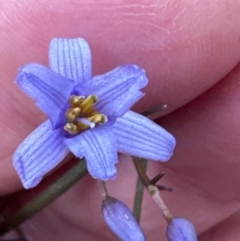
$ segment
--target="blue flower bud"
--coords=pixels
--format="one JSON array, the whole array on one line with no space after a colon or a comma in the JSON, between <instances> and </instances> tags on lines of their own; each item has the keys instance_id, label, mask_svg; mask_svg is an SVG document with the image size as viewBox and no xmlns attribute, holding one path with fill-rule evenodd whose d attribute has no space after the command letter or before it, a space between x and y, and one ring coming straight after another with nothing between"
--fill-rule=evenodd
<instances>
[{"instance_id":1,"label":"blue flower bud","mask_svg":"<svg viewBox=\"0 0 240 241\"><path fill-rule=\"evenodd\" d=\"M175 218L173 218L169 224L167 230L167 236L169 241L198 241L195 229L192 223L186 219L179 217Z\"/></svg>"},{"instance_id":2,"label":"blue flower bud","mask_svg":"<svg viewBox=\"0 0 240 241\"><path fill-rule=\"evenodd\" d=\"M112 197L107 196L103 202L102 209L104 218L108 226L115 234L117 236L123 241L146 241L146 239L142 231L132 213L128 207L122 202Z\"/></svg>"}]
</instances>

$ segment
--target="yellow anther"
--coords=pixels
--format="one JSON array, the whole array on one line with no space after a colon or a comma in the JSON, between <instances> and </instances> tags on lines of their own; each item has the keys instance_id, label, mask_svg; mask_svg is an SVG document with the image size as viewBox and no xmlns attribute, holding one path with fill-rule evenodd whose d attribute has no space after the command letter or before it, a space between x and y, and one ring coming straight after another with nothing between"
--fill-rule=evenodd
<instances>
[{"instance_id":1,"label":"yellow anther","mask_svg":"<svg viewBox=\"0 0 240 241\"><path fill-rule=\"evenodd\" d=\"M68 104L73 107L80 106L80 104L84 101L85 97L83 96L72 95L72 97L71 95L68 101Z\"/></svg>"},{"instance_id":2,"label":"yellow anther","mask_svg":"<svg viewBox=\"0 0 240 241\"><path fill-rule=\"evenodd\" d=\"M107 122L108 120L106 115L101 114L97 114L95 115L94 115L88 118L89 121L94 123L97 124L103 124Z\"/></svg>"},{"instance_id":3,"label":"yellow anther","mask_svg":"<svg viewBox=\"0 0 240 241\"><path fill-rule=\"evenodd\" d=\"M81 106L81 112L85 115L86 115L91 112L93 111L93 109L94 103L95 105L98 99L99 98L95 95L90 95L81 103L80 108Z\"/></svg>"},{"instance_id":4,"label":"yellow anther","mask_svg":"<svg viewBox=\"0 0 240 241\"><path fill-rule=\"evenodd\" d=\"M65 130L71 134L75 134L79 133L77 125L73 123L68 123L64 126L64 130Z\"/></svg>"},{"instance_id":5,"label":"yellow anther","mask_svg":"<svg viewBox=\"0 0 240 241\"><path fill-rule=\"evenodd\" d=\"M82 122L78 121L76 121L72 123L70 122L69 122L64 126L64 130L71 134L76 135L74 134L78 134L86 130L91 128L91 126Z\"/></svg>"},{"instance_id":6,"label":"yellow anther","mask_svg":"<svg viewBox=\"0 0 240 241\"><path fill-rule=\"evenodd\" d=\"M65 114L68 120L69 121L73 121L77 119L79 117L81 110L79 107L75 107L68 109Z\"/></svg>"}]
</instances>

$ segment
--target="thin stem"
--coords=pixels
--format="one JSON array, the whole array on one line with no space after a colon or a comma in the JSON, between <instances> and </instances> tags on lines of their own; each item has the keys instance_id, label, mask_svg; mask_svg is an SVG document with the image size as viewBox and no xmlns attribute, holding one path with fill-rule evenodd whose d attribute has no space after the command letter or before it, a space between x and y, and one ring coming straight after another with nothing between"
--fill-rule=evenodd
<instances>
[{"instance_id":1,"label":"thin stem","mask_svg":"<svg viewBox=\"0 0 240 241\"><path fill-rule=\"evenodd\" d=\"M107 197L108 195L109 197L108 192L106 185L106 182L102 181L99 181L99 185L101 190L100 191L102 196L102 200L105 200Z\"/></svg>"},{"instance_id":2,"label":"thin stem","mask_svg":"<svg viewBox=\"0 0 240 241\"><path fill-rule=\"evenodd\" d=\"M2 222L0 226L0 234L3 234L7 232L16 227L26 220L31 217L54 201L58 197L62 194L72 186L87 173L87 169L85 160L81 160L73 167L62 176L53 184L46 189L32 200L29 202L19 211L12 217Z\"/></svg>"},{"instance_id":3,"label":"thin stem","mask_svg":"<svg viewBox=\"0 0 240 241\"><path fill-rule=\"evenodd\" d=\"M159 173L158 175L153 178L150 182L150 183L154 185L166 174L164 173Z\"/></svg>"},{"instance_id":4,"label":"thin stem","mask_svg":"<svg viewBox=\"0 0 240 241\"><path fill-rule=\"evenodd\" d=\"M141 113L141 114L145 116L149 116L156 113L160 111L162 111L167 108L167 105L165 104L161 104L159 105L158 105L152 108Z\"/></svg>"},{"instance_id":5,"label":"thin stem","mask_svg":"<svg viewBox=\"0 0 240 241\"><path fill-rule=\"evenodd\" d=\"M140 222L141 213L142 205L143 196L144 190L144 186L140 177L138 175L138 180L137 180L135 196L134 202L133 213L138 223ZM141 164L142 168L141 170L144 172L146 172L147 166L147 161L146 159L142 159L138 162Z\"/></svg>"},{"instance_id":6,"label":"thin stem","mask_svg":"<svg viewBox=\"0 0 240 241\"><path fill-rule=\"evenodd\" d=\"M157 186L160 191L164 190L165 191L171 192L174 190L170 187L168 187L161 185L156 185L155 184L156 188Z\"/></svg>"},{"instance_id":7,"label":"thin stem","mask_svg":"<svg viewBox=\"0 0 240 241\"><path fill-rule=\"evenodd\" d=\"M139 176L140 177L142 182L145 187L147 187L149 184L151 180L150 180L146 174L146 173L142 167L141 163L143 159L144 160L148 161L146 159L135 157L133 157L133 160L134 164Z\"/></svg>"},{"instance_id":8,"label":"thin stem","mask_svg":"<svg viewBox=\"0 0 240 241\"><path fill-rule=\"evenodd\" d=\"M159 189L154 185L149 185L148 188L147 188L151 195L152 195L153 199L161 211L162 211L165 218L168 223L172 220L172 215L161 197Z\"/></svg>"}]
</instances>

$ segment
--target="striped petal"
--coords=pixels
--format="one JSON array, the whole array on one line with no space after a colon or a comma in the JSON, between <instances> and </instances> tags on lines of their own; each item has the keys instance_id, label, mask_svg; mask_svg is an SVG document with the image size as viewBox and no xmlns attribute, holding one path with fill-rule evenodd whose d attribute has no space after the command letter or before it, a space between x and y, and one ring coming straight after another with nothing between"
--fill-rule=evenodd
<instances>
[{"instance_id":1,"label":"striped petal","mask_svg":"<svg viewBox=\"0 0 240 241\"><path fill-rule=\"evenodd\" d=\"M142 88L146 86L148 81L144 70L135 65L125 65L117 68L103 75L97 76L91 80L75 88L77 94L85 96L92 94L98 95L98 101L96 105L96 109L101 112L109 116L114 116L118 117L123 115L127 111L144 95L140 90Z\"/></svg>"},{"instance_id":2,"label":"striped petal","mask_svg":"<svg viewBox=\"0 0 240 241\"><path fill-rule=\"evenodd\" d=\"M88 43L84 39L80 38L70 39L56 38L51 41L49 53L49 60L51 69L56 72L70 79L74 80L76 84L79 84L90 79L92 74L92 61L90 49Z\"/></svg>"},{"instance_id":3,"label":"striped petal","mask_svg":"<svg viewBox=\"0 0 240 241\"><path fill-rule=\"evenodd\" d=\"M52 131L52 127L50 121L46 121L33 131L20 145L15 152L13 156L13 163L16 170L23 184L26 189L35 187L42 179L44 175L50 171L62 161L64 157L68 154L69 150L68 150L63 142L63 130L61 129L56 130Z\"/></svg>"},{"instance_id":4,"label":"striped petal","mask_svg":"<svg viewBox=\"0 0 240 241\"><path fill-rule=\"evenodd\" d=\"M128 207L122 202L112 197L107 196L103 202L102 207L103 215L106 222L108 226L115 234L120 240L125 241L144 241L146 240L142 231L132 213Z\"/></svg>"},{"instance_id":5,"label":"striped petal","mask_svg":"<svg viewBox=\"0 0 240 241\"><path fill-rule=\"evenodd\" d=\"M128 111L125 115L117 119L113 126L113 130L117 139L118 151L119 152L141 157L149 159L156 160L166 161L172 156L175 145L175 138L169 133L164 129L149 119L141 115L131 111Z\"/></svg>"},{"instance_id":6,"label":"striped petal","mask_svg":"<svg viewBox=\"0 0 240 241\"><path fill-rule=\"evenodd\" d=\"M194 226L191 222L186 219L179 217L177 218L173 218L169 224L168 225L167 232L167 236L169 241L197 241L197 235Z\"/></svg>"},{"instance_id":7,"label":"striped petal","mask_svg":"<svg viewBox=\"0 0 240 241\"><path fill-rule=\"evenodd\" d=\"M115 137L110 126L100 126L95 128L88 130L72 138L66 138L64 141L65 143L74 155L80 157L80 158L85 157L87 163L87 167L89 172L94 178L104 180L113 179L116 174L116 170L115 165L118 161L117 152L117 147Z\"/></svg>"},{"instance_id":8,"label":"striped petal","mask_svg":"<svg viewBox=\"0 0 240 241\"><path fill-rule=\"evenodd\" d=\"M21 90L31 97L36 100L36 105L47 115L53 124L53 128L57 128L65 123L65 117L64 113L68 99L72 91L73 87L73 81L67 79L45 67L37 64L29 64L21 69L15 81Z\"/></svg>"}]
</instances>

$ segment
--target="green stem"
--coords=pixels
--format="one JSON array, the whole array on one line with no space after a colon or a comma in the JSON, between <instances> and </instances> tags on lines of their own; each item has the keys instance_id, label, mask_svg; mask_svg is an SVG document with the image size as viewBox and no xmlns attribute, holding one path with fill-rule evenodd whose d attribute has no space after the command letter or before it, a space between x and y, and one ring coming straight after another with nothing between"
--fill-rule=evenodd
<instances>
[{"instance_id":1,"label":"green stem","mask_svg":"<svg viewBox=\"0 0 240 241\"><path fill-rule=\"evenodd\" d=\"M136 187L136 189L134 201L133 213L138 223L139 222L140 222L141 211L142 207L143 196L144 190L144 185L140 177L138 176ZM147 166L147 160L145 159L141 159L137 160L137 158L133 157L134 162L137 162L140 166L141 164L141 170L142 172L146 172Z\"/></svg>"},{"instance_id":2,"label":"green stem","mask_svg":"<svg viewBox=\"0 0 240 241\"><path fill-rule=\"evenodd\" d=\"M85 160L81 160L74 166L57 180L56 182L44 190L44 191L29 202L19 211L15 215L1 223L0 228L0 235L5 233L16 227L26 220L30 218L45 207L51 203L62 194L66 191L78 181L87 173L87 169Z\"/></svg>"},{"instance_id":3,"label":"green stem","mask_svg":"<svg viewBox=\"0 0 240 241\"><path fill-rule=\"evenodd\" d=\"M140 177L141 180L144 186L147 188L151 181L146 174L146 172L142 167L142 163L141 165L142 160L148 161L147 160L147 159L140 158L136 157L133 157L133 161L139 177Z\"/></svg>"}]
</instances>

